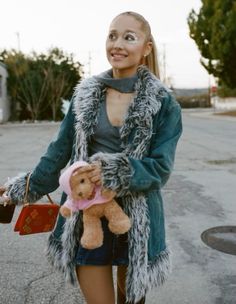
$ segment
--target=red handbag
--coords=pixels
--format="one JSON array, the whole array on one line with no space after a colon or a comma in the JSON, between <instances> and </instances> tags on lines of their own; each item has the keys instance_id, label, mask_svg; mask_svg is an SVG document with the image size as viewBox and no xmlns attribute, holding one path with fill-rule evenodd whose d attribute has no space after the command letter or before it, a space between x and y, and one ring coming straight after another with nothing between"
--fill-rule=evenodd
<instances>
[{"instance_id":1,"label":"red handbag","mask_svg":"<svg viewBox=\"0 0 236 304\"><path fill-rule=\"evenodd\" d=\"M14 228L14 231L19 232L20 235L25 235L52 231L55 225L60 207L52 201L51 197L47 194L49 202L47 203L33 204L29 204L27 201L29 186L30 174L27 179L26 187L26 191L24 199L24 205L21 211Z\"/></svg>"}]
</instances>

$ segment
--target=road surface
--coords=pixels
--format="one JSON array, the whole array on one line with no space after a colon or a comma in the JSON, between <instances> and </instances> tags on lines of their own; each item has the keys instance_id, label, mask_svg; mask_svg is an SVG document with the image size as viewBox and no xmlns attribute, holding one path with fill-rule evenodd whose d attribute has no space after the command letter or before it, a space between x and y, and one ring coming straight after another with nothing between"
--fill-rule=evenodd
<instances>
[{"instance_id":1,"label":"road surface","mask_svg":"<svg viewBox=\"0 0 236 304\"><path fill-rule=\"evenodd\" d=\"M214 226L235 225L236 221L236 118L214 117L209 111L195 110L183 110L183 116L184 132L178 146L174 173L163 190L165 206L167 238L173 255L173 269L172 274L166 283L161 289L149 292L146 304L236 304L236 256L220 252L205 245L201 240L200 236L203 231ZM14 223L20 210L17 206L13 221L10 225L0 225L0 304L84 304L78 288L74 288L65 284L61 276L49 266L44 255L44 251L48 235L20 236L13 232ZM8 178L21 172L25 172L33 168L46 148L49 141L53 138L58 127L57 123L41 123L37 124L10 124L0 125L0 185ZM54 199L58 201L60 190L53 194Z\"/></svg>"}]
</instances>

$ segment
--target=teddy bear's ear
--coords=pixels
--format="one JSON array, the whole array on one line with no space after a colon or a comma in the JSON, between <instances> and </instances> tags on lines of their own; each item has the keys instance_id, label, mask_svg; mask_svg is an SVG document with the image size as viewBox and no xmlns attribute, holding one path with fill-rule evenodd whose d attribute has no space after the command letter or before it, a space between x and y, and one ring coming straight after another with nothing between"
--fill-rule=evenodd
<instances>
[{"instance_id":1,"label":"teddy bear's ear","mask_svg":"<svg viewBox=\"0 0 236 304\"><path fill-rule=\"evenodd\" d=\"M79 169L81 168L77 168L73 170L71 176L75 176L75 175L79 174Z\"/></svg>"}]
</instances>

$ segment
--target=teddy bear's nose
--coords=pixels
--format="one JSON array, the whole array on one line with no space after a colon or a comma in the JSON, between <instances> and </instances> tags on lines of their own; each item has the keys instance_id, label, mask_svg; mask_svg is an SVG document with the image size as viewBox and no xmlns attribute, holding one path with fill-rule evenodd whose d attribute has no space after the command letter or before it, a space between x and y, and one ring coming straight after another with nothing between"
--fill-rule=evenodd
<instances>
[{"instance_id":1,"label":"teddy bear's nose","mask_svg":"<svg viewBox=\"0 0 236 304\"><path fill-rule=\"evenodd\" d=\"M80 192L79 191L78 196L82 197L82 192Z\"/></svg>"}]
</instances>

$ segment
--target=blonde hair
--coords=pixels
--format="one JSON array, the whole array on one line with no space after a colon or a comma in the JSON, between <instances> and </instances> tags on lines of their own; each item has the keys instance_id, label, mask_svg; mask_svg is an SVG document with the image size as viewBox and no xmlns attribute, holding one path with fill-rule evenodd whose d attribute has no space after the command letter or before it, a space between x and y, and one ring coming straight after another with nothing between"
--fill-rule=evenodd
<instances>
[{"instance_id":1,"label":"blonde hair","mask_svg":"<svg viewBox=\"0 0 236 304\"><path fill-rule=\"evenodd\" d=\"M147 37L146 41L152 43L152 49L148 56L144 57L143 61L142 63L148 67L151 72L159 78L160 78L159 66L158 61L157 49L155 41L151 33L151 29L149 24L147 20L141 15L135 12L131 11L127 11L120 14L116 17L125 15L127 16L131 16L141 23L142 28L145 33Z\"/></svg>"}]
</instances>

